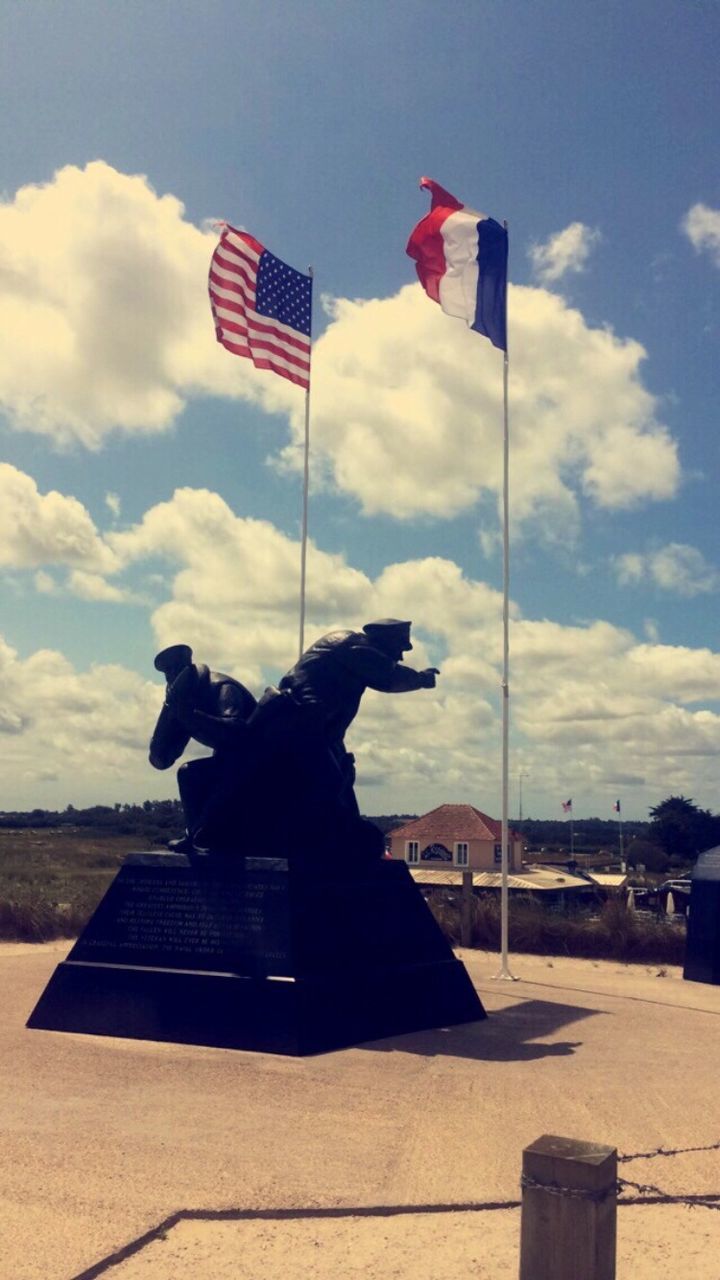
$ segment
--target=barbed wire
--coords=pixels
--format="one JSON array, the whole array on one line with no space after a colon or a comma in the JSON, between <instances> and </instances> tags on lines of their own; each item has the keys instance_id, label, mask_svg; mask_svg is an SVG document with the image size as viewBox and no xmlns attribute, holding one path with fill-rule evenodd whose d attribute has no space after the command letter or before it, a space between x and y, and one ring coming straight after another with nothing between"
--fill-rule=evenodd
<instances>
[{"instance_id":1,"label":"barbed wire","mask_svg":"<svg viewBox=\"0 0 720 1280\"><path fill-rule=\"evenodd\" d=\"M720 1150L720 1141L709 1145L670 1149L661 1146L652 1150L652 1151L627 1154L618 1154L618 1163L626 1162L638 1159L650 1159L659 1156L665 1157L689 1153L694 1153L706 1151Z\"/></svg>"}]
</instances>

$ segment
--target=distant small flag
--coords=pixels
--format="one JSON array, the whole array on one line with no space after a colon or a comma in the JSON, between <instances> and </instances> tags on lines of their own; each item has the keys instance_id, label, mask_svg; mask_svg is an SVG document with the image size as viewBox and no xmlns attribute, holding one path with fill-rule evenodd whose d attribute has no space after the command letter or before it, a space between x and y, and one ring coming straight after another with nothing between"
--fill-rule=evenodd
<instances>
[{"instance_id":1,"label":"distant small flag","mask_svg":"<svg viewBox=\"0 0 720 1280\"><path fill-rule=\"evenodd\" d=\"M251 358L256 367L271 370L308 390L310 378L312 276L302 274L269 253L254 237L225 224L219 243L212 256L209 277L209 292L217 339L230 353Z\"/></svg>"},{"instance_id":2,"label":"distant small flag","mask_svg":"<svg viewBox=\"0 0 720 1280\"><path fill-rule=\"evenodd\" d=\"M562 802L562 808L564 812L572 811L572 799L568 799L567 801Z\"/></svg>"},{"instance_id":3,"label":"distant small flag","mask_svg":"<svg viewBox=\"0 0 720 1280\"><path fill-rule=\"evenodd\" d=\"M622 812L621 811L621 803L619 799L614 802L613 806L613 810L618 813Z\"/></svg>"},{"instance_id":4,"label":"distant small flag","mask_svg":"<svg viewBox=\"0 0 720 1280\"><path fill-rule=\"evenodd\" d=\"M507 230L495 220L464 205L432 179L422 177L419 185L431 191L431 211L414 227L405 250L415 261L418 278L430 298L439 303L446 314L465 319L469 327L488 338L498 349L507 350L506 308L508 243Z\"/></svg>"}]
</instances>

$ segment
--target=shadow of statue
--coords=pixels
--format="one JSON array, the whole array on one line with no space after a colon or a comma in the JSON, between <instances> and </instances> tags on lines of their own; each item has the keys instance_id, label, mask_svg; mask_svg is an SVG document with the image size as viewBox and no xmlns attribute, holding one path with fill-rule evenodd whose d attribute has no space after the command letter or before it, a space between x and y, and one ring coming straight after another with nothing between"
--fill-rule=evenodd
<instances>
[{"instance_id":1,"label":"shadow of statue","mask_svg":"<svg viewBox=\"0 0 720 1280\"><path fill-rule=\"evenodd\" d=\"M548 1043L538 1043L564 1026L598 1014L598 1010L533 999L520 1001L490 1015L487 1020L418 1032L363 1044L361 1048L377 1052L406 1052L429 1057L444 1056L489 1061L529 1061L549 1057L572 1056L583 1041L555 1041Z\"/></svg>"}]
</instances>

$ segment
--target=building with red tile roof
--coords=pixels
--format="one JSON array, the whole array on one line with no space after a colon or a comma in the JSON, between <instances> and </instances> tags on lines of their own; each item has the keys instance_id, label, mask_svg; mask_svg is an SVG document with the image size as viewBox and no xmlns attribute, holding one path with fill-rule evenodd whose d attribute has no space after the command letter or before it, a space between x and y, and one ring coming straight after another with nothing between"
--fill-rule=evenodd
<instances>
[{"instance_id":1,"label":"building with red tile roof","mask_svg":"<svg viewBox=\"0 0 720 1280\"><path fill-rule=\"evenodd\" d=\"M389 833L389 852L393 858L429 868L443 869L449 865L481 871L497 870L501 863L501 822L488 816L470 804L444 804L422 816L407 823ZM508 855L509 869L520 869L522 862L522 836L511 828L508 833Z\"/></svg>"}]
</instances>

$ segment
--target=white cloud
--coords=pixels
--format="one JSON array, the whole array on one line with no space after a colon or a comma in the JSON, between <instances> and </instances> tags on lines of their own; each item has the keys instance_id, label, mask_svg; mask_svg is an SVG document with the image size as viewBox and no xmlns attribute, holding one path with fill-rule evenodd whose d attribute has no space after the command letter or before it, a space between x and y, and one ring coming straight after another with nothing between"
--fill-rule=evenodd
<instances>
[{"instance_id":1,"label":"white cloud","mask_svg":"<svg viewBox=\"0 0 720 1280\"><path fill-rule=\"evenodd\" d=\"M29 477L6 466L0 474L8 521L5 537L6 560L23 569L47 562L67 571L66 581L37 567L34 586L48 595L68 590L87 600L144 603L107 577L151 565L158 604L151 617L157 648L180 641L192 644L198 660L233 673L258 693L294 662L297 642L299 546L269 522L237 516L217 493L182 488L127 530L99 534L82 505L61 495L40 495ZM599 793L623 772L643 777L643 805L679 787L712 806L714 757L720 747L720 718L712 708L720 685L720 653L662 645L650 624L643 640L600 619L579 627L523 617L511 606L511 707L515 753L532 764L533 788L545 792ZM414 620L413 665L442 667L437 689L407 699L368 694L351 735L363 787L375 780L380 789L363 801L366 808L405 810L463 798L497 810L502 598L485 582L468 580L454 562L437 556L387 565L375 579L310 543L306 641L334 627L356 627L374 616L402 616ZM147 769L146 748L160 687L116 666L78 673L61 654L43 650L23 661L6 645L0 645L0 772L8 792L0 807L13 808L14 794L38 780L37 763L58 778L55 791L76 803L78 785L113 798L168 792ZM683 593L709 589L708 566L677 543L648 554L628 553L615 566L628 583L646 578Z\"/></svg>"},{"instance_id":2,"label":"white cloud","mask_svg":"<svg viewBox=\"0 0 720 1280\"><path fill-rule=\"evenodd\" d=\"M689 704L717 697L717 682L720 677L720 655L707 648L693 649L683 646L673 646L657 643L635 644L628 652L629 673L632 677L633 688L639 691L646 690L654 696L666 697L670 700ZM716 682L716 694L712 693L713 680Z\"/></svg>"},{"instance_id":3,"label":"white cloud","mask_svg":"<svg viewBox=\"0 0 720 1280\"><path fill-rule=\"evenodd\" d=\"M629 585L641 581L646 571L646 559L642 554L633 552L619 554L613 562L618 582L622 585Z\"/></svg>"},{"instance_id":4,"label":"white cloud","mask_svg":"<svg viewBox=\"0 0 720 1280\"><path fill-rule=\"evenodd\" d=\"M682 543L671 543L646 553L629 552L615 557L614 566L618 582L622 585L629 585L648 580L660 589L678 594L687 598L716 591L720 586L720 572L711 565L697 548Z\"/></svg>"},{"instance_id":5,"label":"white cloud","mask_svg":"<svg viewBox=\"0 0 720 1280\"><path fill-rule=\"evenodd\" d=\"M41 495L33 478L8 464L0 463L0 565L15 568L29 568L42 565L59 564L73 565L89 570L111 571L115 564L115 558L98 533L88 512L78 500L53 491ZM42 590L47 588L47 582L43 580Z\"/></svg>"},{"instance_id":6,"label":"white cloud","mask_svg":"<svg viewBox=\"0 0 720 1280\"><path fill-rule=\"evenodd\" d=\"M579 627L524 617L512 606L510 694L513 757L531 772L525 813L532 813L534 795L547 813L548 796L574 795L580 816L585 795L593 797L593 812L602 811L602 798L617 789L619 776L640 779L622 791L625 812L643 815L649 806L678 788L709 807L716 806L716 763L720 742L720 717L713 708L720 682L720 652L657 644L599 619ZM501 594L485 583L468 579L452 561L438 557L389 564L374 580L337 556L310 546L307 642L334 627L356 627L374 616L401 616L414 620L412 665L441 667L437 688L398 698L368 692L348 739L358 757L362 804L367 812L419 810L447 801L470 801L491 812L500 812L500 752ZM179 640L192 644L198 660L237 676L257 694L292 664L296 656L299 546L268 522L238 517L215 493L185 489L149 510L135 527L107 535L119 565L166 564L164 598L151 617L157 648ZM163 691L147 654L148 680L113 665L78 673L61 654L43 650L24 659L0 643L0 808L44 803L37 776L38 766L59 777L52 790L52 804L173 794L174 783L149 769L145 749Z\"/></svg>"},{"instance_id":7,"label":"white cloud","mask_svg":"<svg viewBox=\"0 0 720 1280\"><path fill-rule=\"evenodd\" d=\"M58 593L58 585L56 580L49 574L43 570L38 570L34 576L34 584L38 593L48 595L54 595Z\"/></svg>"},{"instance_id":8,"label":"white cloud","mask_svg":"<svg viewBox=\"0 0 720 1280\"><path fill-rule=\"evenodd\" d=\"M652 618L645 618L643 624L643 630L646 637L651 643L655 644L659 643L660 635L658 624L656 620Z\"/></svg>"},{"instance_id":9,"label":"white cloud","mask_svg":"<svg viewBox=\"0 0 720 1280\"><path fill-rule=\"evenodd\" d=\"M334 321L316 343L312 422L314 461L340 490L355 497L367 514L452 516L474 505L484 494L498 499L502 485L502 375L498 352L434 305L413 284L390 299L334 303ZM645 353L640 344L588 326L580 313L546 290L516 286L510 290L511 340L510 413L513 520L518 524L533 518L548 537L565 538L576 533L581 494L600 507L614 509L675 494L680 473L675 444L656 416L656 402L640 381L639 368ZM294 441L284 454L285 464L300 466L304 416L280 378L262 391L266 407L290 414Z\"/></svg>"},{"instance_id":10,"label":"white cloud","mask_svg":"<svg viewBox=\"0 0 720 1280\"><path fill-rule=\"evenodd\" d=\"M100 160L81 169L67 165L49 183L21 188L13 200L0 205L0 322L4 336L0 357L0 400L13 426L52 437L58 443L78 442L96 448L114 428L136 433L164 431L173 423L190 394L209 393L254 397L261 377L248 361L232 360L216 343L207 300L207 272L216 234L206 234L185 220L183 204L172 195L157 196L145 177L124 175Z\"/></svg>"},{"instance_id":11,"label":"white cloud","mask_svg":"<svg viewBox=\"0 0 720 1280\"><path fill-rule=\"evenodd\" d=\"M565 779L563 790L597 795L623 773L633 773L637 781L628 789L626 809L642 810L674 790L702 796L707 807L717 807L711 774L720 744L720 715L706 707L692 708L691 703L712 702L720 675L720 652L636 643L630 634L600 623L573 634L572 628L561 628L563 660L554 669L541 659L528 666L516 651L516 727L534 747L531 753L534 780L545 777L550 787ZM543 632L546 624L532 624L532 630Z\"/></svg>"},{"instance_id":12,"label":"white cloud","mask_svg":"<svg viewBox=\"0 0 720 1280\"><path fill-rule=\"evenodd\" d=\"M206 490L180 489L170 501L151 508L140 523L126 531L107 534L109 546L124 565L160 556L177 568L171 597L156 610L153 620L159 649L180 639L211 655L206 660L229 666L244 679L261 682L263 669L275 670L289 666L296 654L300 545L283 536L270 522L237 517L219 495ZM361 611L371 588L368 578L350 567L341 556L323 553L311 543L308 550L307 616L317 624L343 625L342 619Z\"/></svg>"},{"instance_id":13,"label":"white cloud","mask_svg":"<svg viewBox=\"0 0 720 1280\"><path fill-rule=\"evenodd\" d=\"M68 588L72 594L89 601L120 603L133 603L136 599L134 594L109 582L99 574L78 570L74 570L68 577Z\"/></svg>"},{"instance_id":14,"label":"white cloud","mask_svg":"<svg viewBox=\"0 0 720 1280\"><path fill-rule=\"evenodd\" d=\"M113 492L108 492L105 496L105 502L112 515L118 518L121 512L121 500L119 495Z\"/></svg>"},{"instance_id":15,"label":"white cloud","mask_svg":"<svg viewBox=\"0 0 720 1280\"><path fill-rule=\"evenodd\" d=\"M66 571L65 577L38 567L32 578L36 591L43 595L59 595L67 592L86 600L137 604L138 598L134 592L108 581L107 576L121 571L123 564L104 536L96 528L87 510L76 498L53 491L41 495L33 478L9 464L0 463L0 567L25 571L43 565Z\"/></svg>"},{"instance_id":16,"label":"white cloud","mask_svg":"<svg viewBox=\"0 0 720 1280\"><path fill-rule=\"evenodd\" d=\"M99 665L79 673L61 653L41 649L24 659L0 637L0 684L3 690L0 711L0 809L90 803L172 793L166 779L159 787L146 761L148 735L161 701L161 691L154 683L116 665ZM46 794L43 783L53 783Z\"/></svg>"},{"instance_id":17,"label":"white cloud","mask_svg":"<svg viewBox=\"0 0 720 1280\"><path fill-rule=\"evenodd\" d=\"M437 665L443 671L436 690L403 699L368 693L350 735L364 788L374 779L379 790L362 792L365 809L430 807L445 800L470 799L495 811L498 801L502 597L484 582L468 580L454 562L436 556L388 565L374 580L337 557L310 547L307 641L331 627L357 626L373 616L404 616L414 620L412 665ZM524 618L511 606L511 708L515 752L532 761L533 787L550 794L571 789L599 794L621 772L643 775L643 806L667 794L669 777L712 803L713 750L720 748L720 717L709 709L720 685L720 654L637 641L632 633L599 619L581 627ZM231 671L258 692L295 660L299 546L268 523L237 517L216 494L180 489L169 502L150 509L137 527L109 538L122 563L164 557L175 576L168 583L168 599L153 612L157 647L184 639L195 647L198 659Z\"/></svg>"},{"instance_id":18,"label":"white cloud","mask_svg":"<svg viewBox=\"0 0 720 1280\"><path fill-rule=\"evenodd\" d=\"M496 528L492 529L480 527L478 531L478 540L483 556L487 559L491 559L502 552L503 538L502 528Z\"/></svg>"},{"instance_id":19,"label":"white cloud","mask_svg":"<svg viewBox=\"0 0 720 1280\"><path fill-rule=\"evenodd\" d=\"M291 440L283 464L297 466L304 423L303 397L293 385L225 352L215 341L207 299L207 270L217 233L201 231L186 220L181 202L171 195L158 196L143 176L127 176L99 160L82 169L66 166L46 185L25 187L0 208L0 319L6 338L0 357L0 400L13 427L46 434L56 442L99 447L112 430L140 433L167 430L192 395L243 397L291 418ZM432 304L415 284L387 299L333 302L330 323L314 345L313 468L361 505L366 514L454 516L484 496L496 499L501 489L502 382L498 352ZM533 517L549 538L571 538L577 528L581 497L608 509L674 495L680 477L676 446L656 417L656 402L641 382L641 344L588 326L579 312L545 289L515 287L510 292L512 360L510 385L513 482L512 511L516 526ZM585 227L566 255L576 266L596 234Z\"/></svg>"},{"instance_id":20,"label":"white cloud","mask_svg":"<svg viewBox=\"0 0 720 1280\"><path fill-rule=\"evenodd\" d=\"M703 203L698 203L691 207L683 219L682 228L698 253L704 251L709 253L716 266L720 267L720 210L712 208Z\"/></svg>"},{"instance_id":21,"label":"white cloud","mask_svg":"<svg viewBox=\"0 0 720 1280\"><path fill-rule=\"evenodd\" d=\"M544 243L531 246L529 256L537 279L544 284L556 282L569 272L582 272L592 251L602 238L599 230L591 228L577 220L553 235Z\"/></svg>"}]
</instances>

